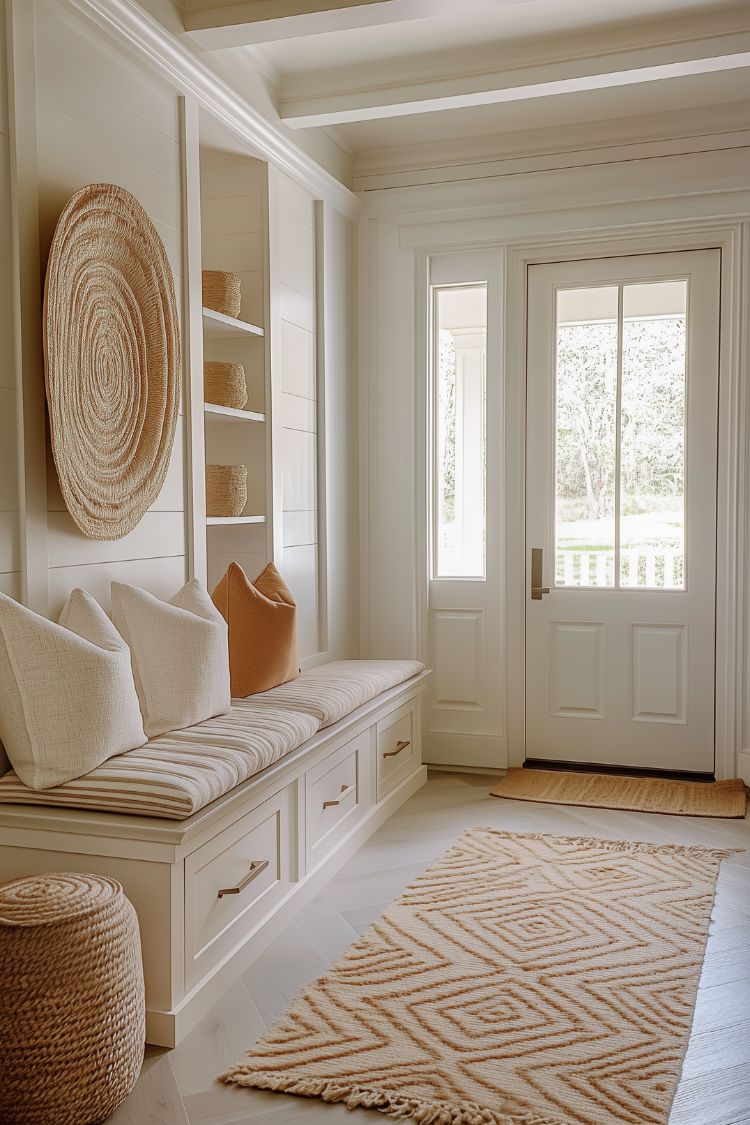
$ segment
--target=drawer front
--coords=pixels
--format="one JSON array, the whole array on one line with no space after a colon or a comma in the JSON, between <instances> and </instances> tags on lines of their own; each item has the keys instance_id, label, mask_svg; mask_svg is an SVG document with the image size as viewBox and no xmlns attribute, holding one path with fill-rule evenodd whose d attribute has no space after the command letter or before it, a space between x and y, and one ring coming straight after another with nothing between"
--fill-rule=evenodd
<instances>
[{"instance_id":1,"label":"drawer front","mask_svg":"<svg viewBox=\"0 0 750 1125\"><path fill-rule=\"evenodd\" d=\"M380 720L377 726L377 796L378 802L402 780L414 771L419 763L417 740L418 735L417 718L413 705L409 704Z\"/></svg>"},{"instance_id":2,"label":"drawer front","mask_svg":"<svg viewBox=\"0 0 750 1125\"><path fill-rule=\"evenodd\" d=\"M185 935L186 983L194 983L259 925L290 888L290 791L286 789L260 805L187 857L185 863Z\"/></svg>"},{"instance_id":3,"label":"drawer front","mask_svg":"<svg viewBox=\"0 0 750 1125\"><path fill-rule=\"evenodd\" d=\"M318 863L350 828L363 812L363 788L367 755L370 739L369 732L365 732L311 769L306 776L306 832L308 869Z\"/></svg>"}]
</instances>

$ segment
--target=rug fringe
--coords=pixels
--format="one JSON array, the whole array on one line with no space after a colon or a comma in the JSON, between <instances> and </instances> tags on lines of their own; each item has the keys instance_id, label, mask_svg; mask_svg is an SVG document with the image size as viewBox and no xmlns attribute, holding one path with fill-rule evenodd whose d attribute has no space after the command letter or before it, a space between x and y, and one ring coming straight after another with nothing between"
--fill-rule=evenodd
<instances>
[{"instance_id":1,"label":"rug fringe","mask_svg":"<svg viewBox=\"0 0 750 1125\"><path fill-rule=\"evenodd\" d=\"M724 848L714 848L701 845L686 845L612 839L583 836L564 835L553 833L539 833L517 832L499 829L489 826L476 826L467 830L467 834L476 831L485 831L504 838L546 840L597 847L603 850L655 854L667 852L671 854L699 858L710 857L720 861L734 854L739 854L746 849L736 847Z\"/></svg>"},{"instance_id":2,"label":"rug fringe","mask_svg":"<svg viewBox=\"0 0 750 1125\"><path fill-rule=\"evenodd\" d=\"M330 1103L342 1102L350 1111L360 1107L374 1109L387 1116L400 1121L409 1120L421 1125L566 1125L562 1118L535 1114L511 1115L472 1103L454 1104L425 1101L384 1090L339 1083L335 1080L286 1072L253 1071L249 1064L241 1064L220 1075L218 1080L226 1083L302 1096L315 1097Z\"/></svg>"}]
</instances>

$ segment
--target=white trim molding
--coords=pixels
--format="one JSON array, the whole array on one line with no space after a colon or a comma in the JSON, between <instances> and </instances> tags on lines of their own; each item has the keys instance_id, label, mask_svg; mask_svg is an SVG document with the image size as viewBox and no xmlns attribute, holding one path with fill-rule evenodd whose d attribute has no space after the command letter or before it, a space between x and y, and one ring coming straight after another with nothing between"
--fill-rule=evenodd
<instances>
[{"instance_id":1,"label":"white trim molding","mask_svg":"<svg viewBox=\"0 0 750 1125\"><path fill-rule=\"evenodd\" d=\"M248 145L256 156L269 162L349 218L356 218L361 206L358 197L314 160L293 144L283 132L216 75L182 43L132 0L67 0L67 2L112 36L116 41L145 61L175 87L177 91L196 100L200 106L219 120L225 128Z\"/></svg>"}]
</instances>

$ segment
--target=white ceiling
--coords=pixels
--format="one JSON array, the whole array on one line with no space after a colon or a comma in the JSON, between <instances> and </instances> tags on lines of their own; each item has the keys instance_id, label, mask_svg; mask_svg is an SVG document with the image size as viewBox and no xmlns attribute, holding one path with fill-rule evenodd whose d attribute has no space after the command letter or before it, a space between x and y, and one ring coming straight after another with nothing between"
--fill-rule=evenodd
<instances>
[{"instance_id":1,"label":"white ceiling","mask_svg":"<svg viewBox=\"0 0 750 1125\"><path fill-rule=\"evenodd\" d=\"M741 128L746 98L750 129L750 4L712 0L272 0L237 0L228 8L219 0L183 0L188 38L210 64L256 103L259 71L267 81L263 97L304 146L335 143L344 160L349 153L353 167L373 167L381 150L403 150L406 158L414 147L484 138L488 145L536 131L563 130L576 129L578 141L589 122L601 140L603 121L658 119L667 114L707 114L711 107L727 107L728 128ZM721 129L721 109L713 114Z\"/></svg>"},{"instance_id":2,"label":"white ceiling","mask_svg":"<svg viewBox=\"0 0 750 1125\"><path fill-rule=\"evenodd\" d=\"M728 7L725 0L512 0L504 3L500 0L491 11L474 5L471 0L456 0L451 14L282 40L247 49L272 65L282 77L305 75L340 67L357 68L368 63L380 63L386 68L403 59L422 67L427 55L437 52L454 52L466 48L485 54L494 47L506 54L510 51L508 41L527 38L549 39L563 33L576 33L621 23L715 12Z\"/></svg>"},{"instance_id":3,"label":"white ceiling","mask_svg":"<svg viewBox=\"0 0 750 1125\"><path fill-rule=\"evenodd\" d=\"M354 154L380 149L462 138L518 133L534 130L569 126L583 122L595 122L722 104L750 97L750 88L747 70L710 74L594 91L483 106L345 124L329 127L338 141Z\"/></svg>"}]
</instances>

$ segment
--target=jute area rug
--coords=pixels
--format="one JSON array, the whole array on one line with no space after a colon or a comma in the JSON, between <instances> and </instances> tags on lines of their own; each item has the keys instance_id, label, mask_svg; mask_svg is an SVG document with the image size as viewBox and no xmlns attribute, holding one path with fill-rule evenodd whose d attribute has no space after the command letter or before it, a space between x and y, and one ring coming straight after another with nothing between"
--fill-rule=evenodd
<instances>
[{"instance_id":1,"label":"jute area rug","mask_svg":"<svg viewBox=\"0 0 750 1125\"><path fill-rule=\"evenodd\" d=\"M745 785L741 779L707 783L656 778L644 778L576 772L511 768L492 791L493 796L520 800L634 811L719 818L743 818L746 812L747 799Z\"/></svg>"},{"instance_id":2,"label":"jute area rug","mask_svg":"<svg viewBox=\"0 0 750 1125\"><path fill-rule=\"evenodd\" d=\"M730 851L546 835L518 835L484 827L469 830L395 902L321 979L310 985L242 1062L220 1077L225 1082L376 1109L390 1117L429 1125L641 1125L667 1122L687 1045L720 862Z\"/></svg>"}]
</instances>

